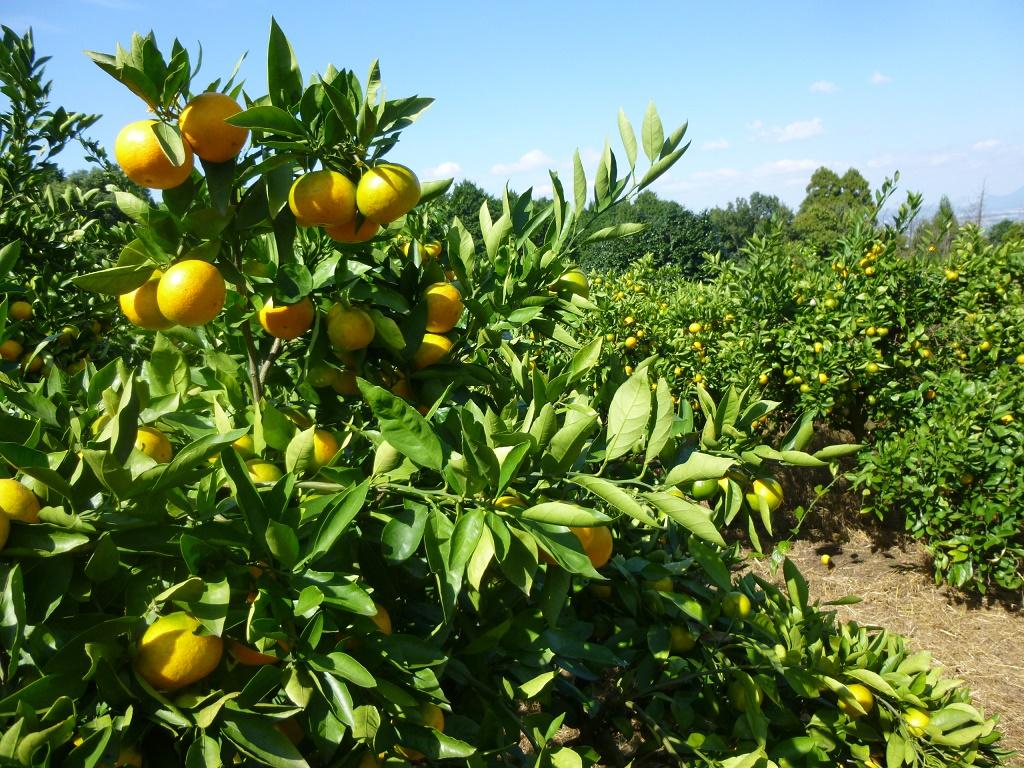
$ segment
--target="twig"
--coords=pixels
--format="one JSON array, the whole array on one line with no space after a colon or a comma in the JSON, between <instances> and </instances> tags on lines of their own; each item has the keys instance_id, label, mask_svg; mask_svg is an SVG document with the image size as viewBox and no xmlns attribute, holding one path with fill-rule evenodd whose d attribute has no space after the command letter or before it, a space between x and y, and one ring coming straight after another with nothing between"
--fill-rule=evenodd
<instances>
[{"instance_id":1,"label":"twig","mask_svg":"<svg viewBox=\"0 0 1024 768\"><path fill-rule=\"evenodd\" d=\"M266 378L269 373L270 369L273 364L283 351L283 347L280 337L275 339L262 365L259 370L258 381L261 389L265 383Z\"/></svg>"}]
</instances>

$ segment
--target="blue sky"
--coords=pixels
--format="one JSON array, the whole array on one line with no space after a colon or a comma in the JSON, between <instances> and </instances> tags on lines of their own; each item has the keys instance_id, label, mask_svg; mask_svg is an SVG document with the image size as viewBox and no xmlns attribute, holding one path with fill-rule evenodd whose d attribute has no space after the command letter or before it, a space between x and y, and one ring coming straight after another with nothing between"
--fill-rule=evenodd
<instances>
[{"instance_id":1,"label":"blue sky","mask_svg":"<svg viewBox=\"0 0 1024 768\"><path fill-rule=\"evenodd\" d=\"M976 198L983 185L992 196L1024 188L1024 57L1020 52L1024 4L1018 0L965 2L642 2L632 11L622 2L433 2L351 3L110 0L0 0L2 22L20 31L32 25L39 53L52 56L46 73L55 82L55 102L70 109L103 113L92 134L110 148L121 124L147 116L140 101L83 57L84 48L112 52L117 41L127 45L132 32L154 30L165 53L176 36L191 50L203 43L203 72L196 87L229 72L239 54L250 52L242 70L250 94L265 92L265 45L272 12L292 41L305 77L331 63L362 73L378 57L389 96L428 95L438 100L390 155L428 179L455 174L497 193L508 178L513 188L547 191L549 166L567 177L572 151L578 146L590 169L606 137L618 147L617 112L622 106L638 128L648 101L655 101L668 129L688 119L692 148L655 190L696 210L760 190L798 205L811 172L820 165L861 170L874 185L899 168L902 188L922 191L931 203L946 192L957 202ZM81 166L80 155L67 155L68 167Z\"/></svg>"}]
</instances>

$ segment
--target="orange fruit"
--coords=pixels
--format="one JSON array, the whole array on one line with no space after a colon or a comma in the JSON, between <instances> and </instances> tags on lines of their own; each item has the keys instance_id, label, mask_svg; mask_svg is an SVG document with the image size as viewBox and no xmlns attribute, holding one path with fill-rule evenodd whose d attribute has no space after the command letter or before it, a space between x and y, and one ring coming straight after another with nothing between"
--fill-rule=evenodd
<instances>
[{"instance_id":1,"label":"orange fruit","mask_svg":"<svg viewBox=\"0 0 1024 768\"><path fill-rule=\"evenodd\" d=\"M361 223L357 222L358 216L350 220L337 225L325 227L324 232L335 241L344 243L353 244L365 242L373 238L380 229L380 225L369 219L363 218Z\"/></svg>"},{"instance_id":2,"label":"orange fruit","mask_svg":"<svg viewBox=\"0 0 1024 768\"><path fill-rule=\"evenodd\" d=\"M32 318L33 314L32 305L25 301L15 301L10 305L8 314L11 319L18 321L24 321Z\"/></svg>"},{"instance_id":3,"label":"orange fruit","mask_svg":"<svg viewBox=\"0 0 1024 768\"><path fill-rule=\"evenodd\" d=\"M325 169L304 174L294 181L289 193L289 206L300 225L306 226L319 225L332 227L352 223L356 218L356 188L352 181L342 174L332 170Z\"/></svg>"},{"instance_id":4,"label":"orange fruit","mask_svg":"<svg viewBox=\"0 0 1024 768\"><path fill-rule=\"evenodd\" d=\"M390 393L411 403L414 399L414 393L409 382L405 377L400 377L390 388Z\"/></svg>"},{"instance_id":5,"label":"orange fruit","mask_svg":"<svg viewBox=\"0 0 1024 768\"><path fill-rule=\"evenodd\" d=\"M341 371L335 379L332 386L337 393L344 396L356 396L360 394L356 380L356 375L348 371Z\"/></svg>"},{"instance_id":6,"label":"orange fruit","mask_svg":"<svg viewBox=\"0 0 1024 768\"><path fill-rule=\"evenodd\" d=\"M262 653L251 647L230 638L227 641L227 649L229 654L240 664L247 666L260 666L278 663L279 659L277 657Z\"/></svg>"},{"instance_id":7,"label":"orange fruit","mask_svg":"<svg viewBox=\"0 0 1024 768\"><path fill-rule=\"evenodd\" d=\"M170 442L164 433L155 428L147 426L138 427L135 447L159 463L168 463L172 456L172 448Z\"/></svg>"},{"instance_id":8,"label":"orange fruit","mask_svg":"<svg viewBox=\"0 0 1024 768\"><path fill-rule=\"evenodd\" d=\"M432 333L426 333L423 338L421 344L413 358L413 364L416 369L421 369L435 364L448 355L452 348L452 341L445 336Z\"/></svg>"},{"instance_id":9,"label":"orange fruit","mask_svg":"<svg viewBox=\"0 0 1024 768\"><path fill-rule=\"evenodd\" d=\"M34 374L41 370L44 364L43 357L38 355L29 359L29 355L27 353L22 359L22 364L24 372L28 374Z\"/></svg>"},{"instance_id":10,"label":"orange fruit","mask_svg":"<svg viewBox=\"0 0 1024 768\"><path fill-rule=\"evenodd\" d=\"M41 506L39 500L31 490L16 480L12 479L0 479L0 512L9 519L29 523L35 523L39 521L38 513Z\"/></svg>"},{"instance_id":11,"label":"orange fruit","mask_svg":"<svg viewBox=\"0 0 1024 768\"><path fill-rule=\"evenodd\" d=\"M670 648L673 653L679 654L687 652L695 647L697 638L685 627L675 625L670 627Z\"/></svg>"},{"instance_id":12,"label":"orange fruit","mask_svg":"<svg viewBox=\"0 0 1024 768\"><path fill-rule=\"evenodd\" d=\"M388 224L409 212L419 201L421 190L419 180L409 168L396 164L382 164L366 171L360 179L356 191L356 204L360 212L368 218L382 225Z\"/></svg>"},{"instance_id":13,"label":"orange fruit","mask_svg":"<svg viewBox=\"0 0 1024 768\"><path fill-rule=\"evenodd\" d=\"M280 468L269 462L256 458L246 462L247 468L251 479L255 482L275 482L283 477L283 473Z\"/></svg>"},{"instance_id":14,"label":"orange fruit","mask_svg":"<svg viewBox=\"0 0 1024 768\"><path fill-rule=\"evenodd\" d=\"M759 501L762 497L766 500L769 511L774 511L782 504L783 498L783 491L781 485L773 478L767 478L763 479L754 479L751 489L746 495L747 502L753 509L758 509L760 505Z\"/></svg>"},{"instance_id":15,"label":"orange fruit","mask_svg":"<svg viewBox=\"0 0 1024 768\"><path fill-rule=\"evenodd\" d=\"M444 712L436 705L429 702L421 704L416 720L423 726L435 729L440 732L444 733L445 723ZM397 751L411 761L419 761L424 759L425 755L419 751L403 746L398 746Z\"/></svg>"},{"instance_id":16,"label":"orange fruit","mask_svg":"<svg viewBox=\"0 0 1024 768\"><path fill-rule=\"evenodd\" d=\"M385 635L391 635L393 630L390 615L386 608L378 603L375 603L377 611L372 617L370 617L381 633Z\"/></svg>"},{"instance_id":17,"label":"orange fruit","mask_svg":"<svg viewBox=\"0 0 1024 768\"><path fill-rule=\"evenodd\" d=\"M602 525L595 527L574 527L570 529L577 537L595 569L601 568L610 560L613 550L613 540L610 530Z\"/></svg>"},{"instance_id":18,"label":"orange fruit","mask_svg":"<svg viewBox=\"0 0 1024 768\"><path fill-rule=\"evenodd\" d=\"M329 463L338 452L340 447L338 441L332 433L326 430L318 429L314 431L313 440L313 447L314 461L317 467L322 467Z\"/></svg>"},{"instance_id":19,"label":"orange fruit","mask_svg":"<svg viewBox=\"0 0 1024 768\"><path fill-rule=\"evenodd\" d=\"M440 282L429 285L424 294L424 298L427 304L427 317L426 330L432 333L442 334L451 331L458 322L464 308L460 292L454 285L444 282Z\"/></svg>"},{"instance_id":20,"label":"orange fruit","mask_svg":"<svg viewBox=\"0 0 1024 768\"><path fill-rule=\"evenodd\" d=\"M0 359L8 361L16 361L23 353L23 346L17 341L12 338L0 343Z\"/></svg>"},{"instance_id":21,"label":"orange fruit","mask_svg":"<svg viewBox=\"0 0 1024 768\"><path fill-rule=\"evenodd\" d=\"M421 252L423 260L431 260L436 258L442 253L442 245L439 241L435 240L423 245Z\"/></svg>"},{"instance_id":22,"label":"orange fruit","mask_svg":"<svg viewBox=\"0 0 1024 768\"><path fill-rule=\"evenodd\" d=\"M372 317L365 311L357 307L346 308L339 304L335 304L331 309L328 315L327 332L332 346L347 352L353 352L367 347L372 341L375 335L375 327Z\"/></svg>"},{"instance_id":23,"label":"orange fruit","mask_svg":"<svg viewBox=\"0 0 1024 768\"><path fill-rule=\"evenodd\" d=\"M179 116L179 128L185 141L201 159L211 162L225 162L238 156L249 134L248 129L231 125L224 121L243 110L229 95L215 92L208 92L199 95L189 102Z\"/></svg>"},{"instance_id":24,"label":"orange fruit","mask_svg":"<svg viewBox=\"0 0 1024 768\"><path fill-rule=\"evenodd\" d=\"M559 277L556 283L556 288L567 291L585 298L589 298L590 289L586 275L581 270L572 270Z\"/></svg>"},{"instance_id":25,"label":"orange fruit","mask_svg":"<svg viewBox=\"0 0 1024 768\"><path fill-rule=\"evenodd\" d=\"M526 506L523 499L517 495L513 494L509 494L498 497L494 502L494 506L499 509L508 509L514 507Z\"/></svg>"},{"instance_id":26,"label":"orange fruit","mask_svg":"<svg viewBox=\"0 0 1024 768\"><path fill-rule=\"evenodd\" d=\"M266 333L276 338L288 340L296 338L307 332L312 325L314 317L314 305L307 295L295 304L275 306L272 299L268 300L258 313L259 323Z\"/></svg>"},{"instance_id":27,"label":"orange fruit","mask_svg":"<svg viewBox=\"0 0 1024 768\"><path fill-rule=\"evenodd\" d=\"M874 707L874 697L870 689L863 685L858 683L854 683L847 686L848 690L852 693L855 699L860 705L864 709L865 713L870 714ZM853 719L856 719L864 716L845 701L840 699L838 703L839 709Z\"/></svg>"},{"instance_id":28,"label":"orange fruit","mask_svg":"<svg viewBox=\"0 0 1024 768\"><path fill-rule=\"evenodd\" d=\"M192 616L182 611L159 617L147 630L139 642L135 663L139 675L155 688L167 691L177 690L197 682L211 673L219 665L223 651L223 641L217 636L195 634L201 623Z\"/></svg>"},{"instance_id":29,"label":"orange fruit","mask_svg":"<svg viewBox=\"0 0 1024 768\"><path fill-rule=\"evenodd\" d=\"M212 264L205 261L192 259L178 262L169 268L160 279L157 289L157 303L160 311L169 321L185 326L203 325L217 316L223 307L226 296L225 282L218 269Z\"/></svg>"},{"instance_id":30,"label":"orange fruit","mask_svg":"<svg viewBox=\"0 0 1024 768\"><path fill-rule=\"evenodd\" d=\"M162 270L154 270L151 275L144 284L134 290L119 296L119 305L124 315L133 325L146 330L162 330L170 327L174 324L162 314L158 305L157 296L158 287L163 274Z\"/></svg>"},{"instance_id":31,"label":"orange fruit","mask_svg":"<svg viewBox=\"0 0 1024 768\"><path fill-rule=\"evenodd\" d=\"M164 154L153 127L158 121L149 119L131 122L122 128L115 140L115 157L128 178L141 186L156 189L169 189L181 185L191 174L194 162L192 150L188 142L183 142L185 159L182 165L177 166Z\"/></svg>"}]
</instances>

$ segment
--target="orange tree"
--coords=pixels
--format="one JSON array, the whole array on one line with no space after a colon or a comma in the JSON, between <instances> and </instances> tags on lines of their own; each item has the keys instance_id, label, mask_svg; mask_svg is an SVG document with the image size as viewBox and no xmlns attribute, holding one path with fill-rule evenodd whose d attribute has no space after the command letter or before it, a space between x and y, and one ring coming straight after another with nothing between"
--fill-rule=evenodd
<instances>
[{"instance_id":1,"label":"orange tree","mask_svg":"<svg viewBox=\"0 0 1024 768\"><path fill-rule=\"evenodd\" d=\"M837 762L995 765L1001 759L995 722L971 706L966 692L884 632L837 626L832 615L809 603L803 577L784 563L785 588L731 573L738 560L704 499L707 481L722 481L729 516L737 515L740 493L764 526L782 499L769 474L776 463L828 463L829 450L807 455L805 420L779 448L763 445L753 426L774 404L733 390L716 402L700 389L701 417L675 403L670 384L647 363L612 385L598 368L604 341L578 335L593 305L571 259L584 237L609 239L636 231L629 224L594 230L591 219L647 186L682 155L683 128L666 136L652 106L640 131L650 170L636 172L638 145L628 119L619 118L628 172L606 147L591 192L577 157L570 197L553 173L554 200L543 206L507 193L497 220L481 211L482 244L452 220L435 248L429 201L446 183L424 184L385 156L429 101L383 98L376 64L365 84L333 67L304 87L289 43L273 23L268 54L269 95L252 100L228 79L192 96L189 56L177 42L166 61L150 35L95 61L148 103L157 120L123 130L115 150L129 178L164 189L160 205L119 193L116 204L132 219L131 239L109 267L74 278L84 288L114 297L140 334L156 332L141 370L117 360L28 384L0 369L0 454L11 477L0 478L0 760L14 765L373 766L448 761L469 765L596 765L636 759L683 765L832 765ZM530 359L537 338L564 350L541 366ZM0 302L0 334L11 304Z\"/></svg>"}]
</instances>

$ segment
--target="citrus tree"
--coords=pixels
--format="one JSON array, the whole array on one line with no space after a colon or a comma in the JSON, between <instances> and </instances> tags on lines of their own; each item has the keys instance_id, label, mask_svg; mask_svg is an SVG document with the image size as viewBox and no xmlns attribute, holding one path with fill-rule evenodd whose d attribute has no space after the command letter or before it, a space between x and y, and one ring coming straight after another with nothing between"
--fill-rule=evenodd
<instances>
[{"instance_id":1,"label":"citrus tree","mask_svg":"<svg viewBox=\"0 0 1024 768\"><path fill-rule=\"evenodd\" d=\"M388 157L429 99L385 99L376 63L365 81L333 67L304 85L291 45L273 22L268 49L268 94L254 99L231 77L195 92L189 54L176 42L165 59L151 34L93 60L142 99L156 117L123 128L114 151L129 179L163 192L157 205L123 191L114 198L132 225L117 259L73 280L82 289L113 298L150 349L141 367L119 359L71 373L54 368L35 384L0 373L0 454L11 477L0 478L0 729L0 760L16 765L373 766L449 761L473 766L621 764L629 760L698 765L830 765L840 761L995 765L1001 759L995 722L971 706L968 694L884 632L845 628L807 599L806 584L790 563L784 566L785 588L732 573L739 560L721 533L744 504L765 527L783 498L770 473L778 463L828 464L837 453L805 454L810 425L802 420L779 448L763 445L753 425L775 406L737 388L715 401L700 389L701 416L678 406L670 382L647 360L625 380L611 381L600 367L605 340L587 333L591 285L573 262L581 244L636 233L628 222L597 228L593 219L638 194L683 155L685 126L666 136L654 107L645 114L639 143L627 118L619 116L625 167L606 146L591 186L577 155L570 195L554 173L550 203L506 192L498 219L480 209L481 243L430 208L449 182L425 182ZM725 517L701 503L709 481L725 489ZM6 333L7 299L0 306L0 334Z\"/></svg>"}]
</instances>

